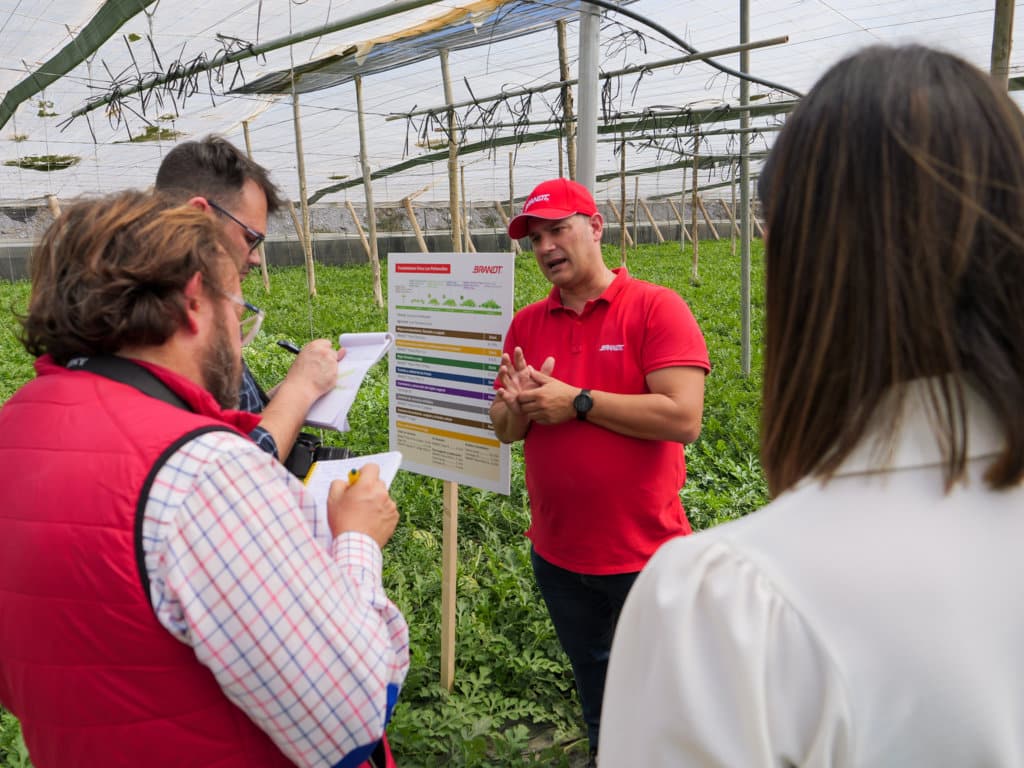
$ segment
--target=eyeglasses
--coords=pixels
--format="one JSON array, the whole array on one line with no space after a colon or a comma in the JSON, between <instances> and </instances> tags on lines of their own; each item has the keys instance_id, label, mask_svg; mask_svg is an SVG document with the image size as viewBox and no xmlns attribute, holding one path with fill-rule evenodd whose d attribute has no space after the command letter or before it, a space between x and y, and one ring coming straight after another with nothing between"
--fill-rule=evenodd
<instances>
[{"instance_id":1,"label":"eyeglasses","mask_svg":"<svg viewBox=\"0 0 1024 768\"><path fill-rule=\"evenodd\" d=\"M260 244L264 242L266 236L245 224L235 216L211 199L206 198L207 202L214 210L228 218L242 228L245 234L245 238L249 248L249 255L258 248Z\"/></svg>"},{"instance_id":2,"label":"eyeglasses","mask_svg":"<svg viewBox=\"0 0 1024 768\"><path fill-rule=\"evenodd\" d=\"M239 321L242 347L248 345L258 333L265 318L265 312L237 295L218 289L221 295L243 308L243 314Z\"/></svg>"}]
</instances>

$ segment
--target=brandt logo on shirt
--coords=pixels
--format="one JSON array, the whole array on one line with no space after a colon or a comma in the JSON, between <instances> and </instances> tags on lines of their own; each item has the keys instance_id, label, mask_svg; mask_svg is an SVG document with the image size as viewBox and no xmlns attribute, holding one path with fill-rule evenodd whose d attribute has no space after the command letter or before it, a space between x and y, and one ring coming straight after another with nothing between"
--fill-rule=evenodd
<instances>
[{"instance_id":1,"label":"brandt logo on shirt","mask_svg":"<svg viewBox=\"0 0 1024 768\"><path fill-rule=\"evenodd\" d=\"M599 352L620 352L624 350L624 344L605 344L600 347Z\"/></svg>"}]
</instances>

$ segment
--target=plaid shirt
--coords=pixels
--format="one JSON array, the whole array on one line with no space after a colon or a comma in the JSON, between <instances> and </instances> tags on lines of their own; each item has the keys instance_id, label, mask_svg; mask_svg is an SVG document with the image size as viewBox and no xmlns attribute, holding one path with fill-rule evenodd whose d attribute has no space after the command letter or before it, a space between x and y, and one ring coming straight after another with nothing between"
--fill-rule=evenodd
<instances>
[{"instance_id":1,"label":"plaid shirt","mask_svg":"<svg viewBox=\"0 0 1024 768\"><path fill-rule=\"evenodd\" d=\"M265 731L288 757L301 766L334 765L355 749L375 744L381 737L409 665L408 626L396 606L386 596L381 581L382 553L370 536L349 532L332 539L325 517L317 515L313 496L283 467L238 434L218 431L203 434L182 445L157 473L144 512L143 547L157 619L173 636L192 647L198 660L211 670L227 697Z\"/></svg>"},{"instance_id":2,"label":"plaid shirt","mask_svg":"<svg viewBox=\"0 0 1024 768\"><path fill-rule=\"evenodd\" d=\"M251 371L243 361L242 383L240 388L238 409L254 413L261 413L266 405L263 395ZM275 440L271 434L261 426L257 426L250 434L250 438L264 451L276 458L280 459L278 448Z\"/></svg>"}]
</instances>

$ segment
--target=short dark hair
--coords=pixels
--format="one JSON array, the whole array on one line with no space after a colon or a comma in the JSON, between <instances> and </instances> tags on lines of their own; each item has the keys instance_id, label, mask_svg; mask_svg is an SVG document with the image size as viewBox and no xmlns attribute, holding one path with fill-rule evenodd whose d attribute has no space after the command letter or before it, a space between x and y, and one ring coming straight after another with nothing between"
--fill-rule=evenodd
<instances>
[{"instance_id":1,"label":"short dark hair","mask_svg":"<svg viewBox=\"0 0 1024 768\"><path fill-rule=\"evenodd\" d=\"M201 273L206 289L223 289L221 277L224 262L234 263L220 242L221 231L215 220L196 207L179 204L166 195L130 191L72 204L51 224L32 253L30 268L32 291L27 314L19 319L22 326L21 342L34 357L49 353L62 366L74 357L112 354L127 346L164 344L187 319L183 287L197 273Z\"/></svg>"},{"instance_id":2,"label":"short dark hair","mask_svg":"<svg viewBox=\"0 0 1024 768\"><path fill-rule=\"evenodd\" d=\"M1006 446L985 474L994 489L1014 485L1024 477L1024 222L1024 117L1005 91L988 76L956 56L918 46L868 48L832 66L795 109L775 144L761 185L767 206L766 279L766 336L762 412L762 461L772 493L782 492L810 474L828 479L865 435L873 417L895 420L902 403L902 383L917 379L927 381L927 403L944 457L946 491L963 478L966 467L966 387L979 393L1005 431Z\"/></svg>"},{"instance_id":3,"label":"short dark hair","mask_svg":"<svg viewBox=\"0 0 1024 768\"><path fill-rule=\"evenodd\" d=\"M252 180L261 188L266 197L268 213L276 212L282 205L280 191L270 180L268 171L221 136L210 135L200 140L183 142L173 147L164 158L158 170L155 185L157 190L184 197L197 195L228 204L236 200L246 180Z\"/></svg>"}]
</instances>

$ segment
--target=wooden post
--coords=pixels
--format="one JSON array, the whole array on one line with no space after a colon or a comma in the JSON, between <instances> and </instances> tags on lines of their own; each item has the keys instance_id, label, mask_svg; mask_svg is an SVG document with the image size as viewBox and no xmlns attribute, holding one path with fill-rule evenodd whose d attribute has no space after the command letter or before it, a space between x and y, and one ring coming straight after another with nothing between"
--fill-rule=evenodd
<instances>
[{"instance_id":1,"label":"wooden post","mask_svg":"<svg viewBox=\"0 0 1024 768\"><path fill-rule=\"evenodd\" d=\"M377 307L383 307L381 268L378 251L376 220L374 201L372 187L372 180L368 157L363 106L361 75L355 75L354 79L357 107L358 130L360 151L360 164L362 172L369 233L369 244L368 253L373 275L373 290L374 300Z\"/></svg>"},{"instance_id":2,"label":"wooden post","mask_svg":"<svg viewBox=\"0 0 1024 768\"><path fill-rule=\"evenodd\" d=\"M657 241L659 243L666 242L650 209L645 201L641 198L639 198L639 202L645 213L651 225Z\"/></svg>"},{"instance_id":3,"label":"wooden post","mask_svg":"<svg viewBox=\"0 0 1024 768\"><path fill-rule=\"evenodd\" d=\"M464 243L465 243L464 252L476 253L476 250L471 238L469 211L465 187L464 165L460 167L460 184L462 204L462 216Z\"/></svg>"},{"instance_id":4,"label":"wooden post","mask_svg":"<svg viewBox=\"0 0 1024 768\"><path fill-rule=\"evenodd\" d=\"M456 133L456 118L454 108L451 106L454 102L449 72L448 57L449 53L447 49L442 49L439 53L440 58L445 99L448 109L448 133L449 143L448 172L449 196L449 208L451 223L451 232L452 250L457 251L461 248L462 235L459 211L458 164L458 147Z\"/></svg>"},{"instance_id":5,"label":"wooden post","mask_svg":"<svg viewBox=\"0 0 1024 768\"><path fill-rule=\"evenodd\" d=\"M456 588L458 553L457 531L458 527L458 484L444 480L443 492L442 571L441 644L440 657L440 683L446 690L451 691L454 683L456 618L457 597ZM462 239L458 199L458 153L455 112L448 63L448 51L444 48L440 53L444 91L448 112L449 151L448 166L449 196L451 224L451 236L453 251Z\"/></svg>"},{"instance_id":6,"label":"wooden post","mask_svg":"<svg viewBox=\"0 0 1024 768\"><path fill-rule=\"evenodd\" d=\"M305 235L298 215L293 202L289 199L287 202L287 206L292 219L293 225L296 231L297 239L304 254L307 254L307 246L305 240Z\"/></svg>"},{"instance_id":7,"label":"wooden post","mask_svg":"<svg viewBox=\"0 0 1024 768\"><path fill-rule=\"evenodd\" d=\"M701 197L698 195L696 199L699 207L704 219L706 222L712 235L713 239L717 240L721 238L709 214Z\"/></svg>"},{"instance_id":8,"label":"wooden post","mask_svg":"<svg viewBox=\"0 0 1024 768\"><path fill-rule=\"evenodd\" d=\"M292 76L293 120L295 135L300 194L300 204L302 216L302 223L308 291L310 296L316 296L316 286L311 237L311 228L307 194L306 180L298 95L295 89L294 70Z\"/></svg>"},{"instance_id":9,"label":"wooden post","mask_svg":"<svg viewBox=\"0 0 1024 768\"><path fill-rule=\"evenodd\" d=\"M700 131L695 131L694 135L691 214L692 212L691 233L692 251L691 284L699 283L698 265L699 261L699 245L698 204L698 180Z\"/></svg>"},{"instance_id":10,"label":"wooden post","mask_svg":"<svg viewBox=\"0 0 1024 768\"><path fill-rule=\"evenodd\" d=\"M425 241L414 212L410 195L406 196L402 201L415 234L421 252L427 253L429 250Z\"/></svg>"},{"instance_id":11,"label":"wooden post","mask_svg":"<svg viewBox=\"0 0 1024 768\"><path fill-rule=\"evenodd\" d=\"M620 188L622 212L620 219L620 266L627 266L627 240L631 240L625 219L627 199L626 192L626 143L624 135L620 144Z\"/></svg>"},{"instance_id":12,"label":"wooden post","mask_svg":"<svg viewBox=\"0 0 1024 768\"><path fill-rule=\"evenodd\" d=\"M741 236L739 228L737 224L735 215L736 205L736 170L734 166L731 181L731 196L732 208L728 210L731 224L730 237L731 244L730 251L733 258L736 254L736 245L737 237Z\"/></svg>"},{"instance_id":13,"label":"wooden post","mask_svg":"<svg viewBox=\"0 0 1024 768\"><path fill-rule=\"evenodd\" d=\"M680 234L679 238L681 251L684 250L686 240L692 240L691 236L685 227L682 203L678 208L674 200L668 197L668 201L677 218L680 229Z\"/></svg>"},{"instance_id":14,"label":"wooden post","mask_svg":"<svg viewBox=\"0 0 1024 768\"><path fill-rule=\"evenodd\" d=\"M609 198L607 201L609 206L612 210L620 226L621 230L625 232L627 244L633 245L632 239L624 222L619 210L614 201Z\"/></svg>"},{"instance_id":15,"label":"wooden post","mask_svg":"<svg viewBox=\"0 0 1024 768\"><path fill-rule=\"evenodd\" d=\"M508 158L509 158L509 217L515 217L514 198L514 178L513 169L514 165L513 160L513 153L509 152Z\"/></svg>"},{"instance_id":16,"label":"wooden post","mask_svg":"<svg viewBox=\"0 0 1024 768\"><path fill-rule=\"evenodd\" d=\"M570 85L563 85L561 91L563 106L563 114L564 134L568 164L568 178L576 180L576 149L574 112L572 91ZM571 80L567 50L566 33L567 22L563 19L556 22L558 38L560 73L560 80L565 81Z\"/></svg>"},{"instance_id":17,"label":"wooden post","mask_svg":"<svg viewBox=\"0 0 1024 768\"><path fill-rule=\"evenodd\" d=\"M449 691L453 689L455 666L456 606L457 599L456 588L458 557L458 484L450 481L443 481L442 537L441 651L440 656L440 680L442 687Z\"/></svg>"},{"instance_id":18,"label":"wooden post","mask_svg":"<svg viewBox=\"0 0 1024 768\"><path fill-rule=\"evenodd\" d=\"M996 0L990 64L990 74L1004 90L1008 87L1009 64L1012 42L1015 3L1014 0Z\"/></svg>"},{"instance_id":19,"label":"wooden post","mask_svg":"<svg viewBox=\"0 0 1024 768\"><path fill-rule=\"evenodd\" d=\"M635 243L639 244L639 193L638 189L639 185L639 178L637 175L634 179L634 199L633 222L633 239Z\"/></svg>"},{"instance_id":20,"label":"wooden post","mask_svg":"<svg viewBox=\"0 0 1024 768\"><path fill-rule=\"evenodd\" d=\"M270 284L265 249L265 243L261 242L258 248L262 279L266 293L270 293ZM244 139L247 156L252 160L252 156L251 140L248 121L242 121Z\"/></svg>"}]
</instances>

